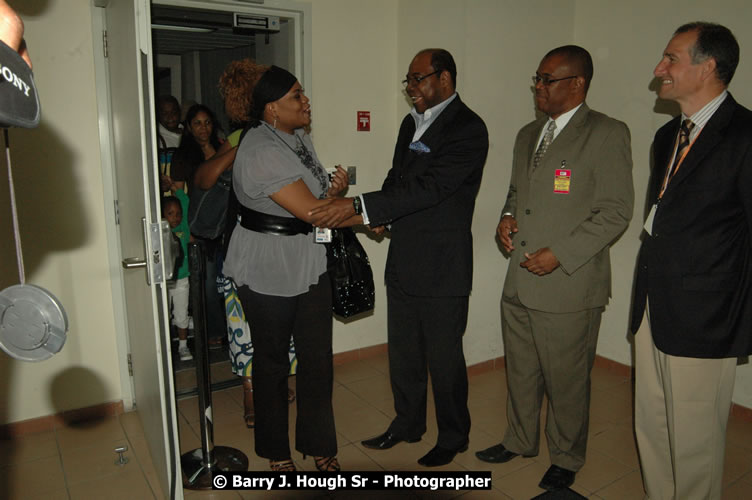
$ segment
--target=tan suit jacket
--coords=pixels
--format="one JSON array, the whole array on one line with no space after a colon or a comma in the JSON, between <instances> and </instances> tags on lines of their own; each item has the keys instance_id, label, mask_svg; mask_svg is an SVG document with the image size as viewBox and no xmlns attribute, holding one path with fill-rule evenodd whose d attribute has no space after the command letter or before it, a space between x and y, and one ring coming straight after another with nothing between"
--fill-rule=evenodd
<instances>
[{"instance_id":1,"label":"tan suit jacket","mask_svg":"<svg viewBox=\"0 0 752 500\"><path fill-rule=\"evenodd\" d=\"M517 137L514 149L513 168L507 200L502 213L512 213L517 220L519 231L513 237L515 249L510 255L510 264L503 290L503 297L508 300L517 296L522 304L530 309L556 313L575 312L607 305L611 290L609 246L627 227L632 216L634 197L630 136L626 124L592 110L584 102L548 149L539 167L533 170L532 159L542 129L549 118L545 116L523 127ZM537 276L518 265L526 259L524 252L531 253L548 246L560 262L560 266L547 276ZM554 193L555 174L558 169L570 170L569 193Z\"/></svg>"}]
</instances>

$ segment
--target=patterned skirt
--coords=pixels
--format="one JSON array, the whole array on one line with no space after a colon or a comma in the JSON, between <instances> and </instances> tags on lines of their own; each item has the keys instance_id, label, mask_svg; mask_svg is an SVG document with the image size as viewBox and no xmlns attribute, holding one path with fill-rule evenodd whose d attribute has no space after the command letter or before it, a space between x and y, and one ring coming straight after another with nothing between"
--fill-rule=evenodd
<instances>
[{"instance_id":1,"label":"patterned skirt","mask_svg":"<svg viewBox=\"0 0 752 500\"><path fill-rule=\"evenodd\" d=\"M250 328L246 320L242 305L238 297L236 285L230 278L220 275L217 279L224 296L227 321L229 350L232 372L239 376L250 377L252 373L252 365L253 351ZM291 337L289 348L290 369L289 374L294 375L297 370L297 362L294 344Z\"/></svg>"}]
</instances>

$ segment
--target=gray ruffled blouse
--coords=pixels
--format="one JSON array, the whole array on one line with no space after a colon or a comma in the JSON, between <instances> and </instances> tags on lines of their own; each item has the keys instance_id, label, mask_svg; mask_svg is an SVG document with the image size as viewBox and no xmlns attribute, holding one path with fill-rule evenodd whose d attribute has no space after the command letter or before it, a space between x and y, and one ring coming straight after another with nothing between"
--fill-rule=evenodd
<instances>
[{"instance_id":1,"label":"gray ruffled blouse","mask_svg":"<svg viewBox=\"0 0 752 500\"><path fill-rule=\"evenodd\" d=\"M233 186L240 204L256 211L283 217L294 217L269 197L291 183L302 179L315 197L322 198L329 186L328 176L316 156L310 136L301 130L296 130L294 134L286 134L263 123L257 127L249 130L239 146L233 168ZM231 238L224 266L224 274L232 278L238 286L247 285L255 292L270 295L290 297L307 292L310 286L317 283L319 278L326 270L326 250L323 244L314 242L314 233L286 236L280 236L250 231L237 224Z\"/></svg>"}]
</instances>

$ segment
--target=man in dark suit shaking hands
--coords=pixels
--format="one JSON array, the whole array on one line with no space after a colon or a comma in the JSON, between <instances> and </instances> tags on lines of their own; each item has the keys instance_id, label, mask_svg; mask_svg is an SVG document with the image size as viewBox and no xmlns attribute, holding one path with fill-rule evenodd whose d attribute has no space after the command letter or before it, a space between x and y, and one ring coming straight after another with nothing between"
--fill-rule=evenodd
<instances>
[{"instance_id":1,"label":"man in dark suit shaking hands","mask_svg":"<svg viewBox=\"0 0 752 500\"><path fill-rule=\"evenodd\" d=\"M540 413L544 393L549 397L545 431L552 464L538 485L547 491L568 487L574 482L575 474L585 464L590 396L590 374L594 360L601 316L610 296L610 245L626 229L633 212L632 162L629 130L625 124L589 108L585 100L593 72L592 58L584 48L571 45L553 49L543 58L534 77L536 107L545 115L520 130L514 148L512 178L496 234L511 257L501 300L502 324L508 389L507 412L508 425L502 443L476 453L479 459L497 464L517 457L538 455Z\"/></svg>"},{"instance_id":2,"label":"man in dark suit shaking hands","mask_svg":"<svg viewBox=\"0 0 752 500\"><path fill-rule=\"evenodd\" d=\"M727 90L739 60L739 46L731 31L720 25L700 22L683 25L675 32L654 72L660 83L658 97L679 103L682 113L657 131L653 145L653 171L648 193L649 210L637 268L631 328L635 335L636 390L635 427L645 489L649 499L721 499L726 428L733 390L737 357L752 354L752 112L738 104Z\"/></svg>"},{"instance_id":3,"label":"man in dark suit shaking hands","mask_svg":"<svg viewBox=\"0 0 752 500\"><path fill-rule=\"evenodd\" d=\"M388 346L391 380L396 416L385 433L361 443L367 448L388 449L401 442L418 442L426 429L427 373L431 376L438 428L437 445L417 462L425 466L440 466L451 462L457 453L467 450L470 425L466 368L462 340L466 326L472 278L472 217L488 149L488 134L484 121L461 101L455 90L456 66L450 53L442 49L427 49L418 53L411 62L404 84L414 106L401 125L391 168L380 191L337 200L312 213L314 225L326 226L364 222L380 233L390 225L391 239L385 271L388 303Z\"/></svg>"}]
</instances>

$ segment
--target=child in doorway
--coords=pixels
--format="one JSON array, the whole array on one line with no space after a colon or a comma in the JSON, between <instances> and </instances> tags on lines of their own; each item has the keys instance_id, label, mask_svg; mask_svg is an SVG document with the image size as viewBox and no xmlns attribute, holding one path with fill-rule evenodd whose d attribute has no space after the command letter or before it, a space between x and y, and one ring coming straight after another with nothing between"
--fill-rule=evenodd
<instances>
[{"instance_id":1,"label":"child in doorway","mask_svg":"<svg viewBox=\"0 0 752 500\"><path fill-rule=\"evenodd\" d=\"M162 203L162 215L168 222L173 232L180 242L184 257L182 263L177 272L177 280L167 286L173 313L173 322L176 326L178 332L179 344L178 353L181 361L188 361L194 359L187 345L187 334L189 323L188 311L189 301L189 284L188 247L191 237L187 221L183 216L188 210L188 197L182 189L177 188L169 177L163 175L162 182L168 186L174 195L163 198Z\"/></svg>"}]
</instances>

